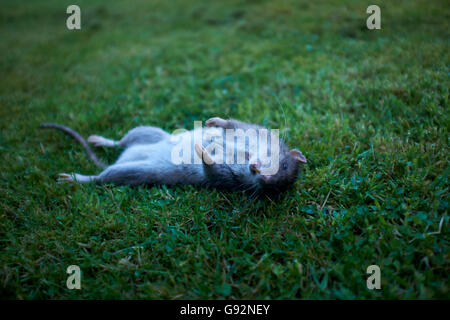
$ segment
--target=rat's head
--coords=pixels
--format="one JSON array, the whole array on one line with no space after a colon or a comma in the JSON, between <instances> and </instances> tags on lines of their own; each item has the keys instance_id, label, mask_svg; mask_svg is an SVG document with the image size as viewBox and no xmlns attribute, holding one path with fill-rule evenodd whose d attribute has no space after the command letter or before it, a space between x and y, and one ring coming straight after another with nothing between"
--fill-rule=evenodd
<instances>
[{"instance_id":1,"label":"rat's head","mask_svg":"<svg viewBox=\"0 0 450 320\"><path fill-rule=\"evenodd\" d=\"M261 189L268 191L281 191L288 188L297 180L300 167L300 164L308 162L305 157L298 149L286 150L281 151L280 154L277 169L274 174L264 174L264 170L261 165L260 161L258 159L255 164L250 164L249 168Z\"/></svg>"}]
</instances>

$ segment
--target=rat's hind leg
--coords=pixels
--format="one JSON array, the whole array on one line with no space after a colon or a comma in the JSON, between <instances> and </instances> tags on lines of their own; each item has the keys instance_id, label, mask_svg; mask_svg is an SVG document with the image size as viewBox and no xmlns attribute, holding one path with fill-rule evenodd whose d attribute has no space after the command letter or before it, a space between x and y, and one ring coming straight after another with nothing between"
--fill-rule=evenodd
<instances>
[{"instance_id":1,"label":"rat's hind leg","mask_svg":"<svg viewBox=\"0 0 450 320\"><path fill-rule=\"evenodd\" d=\"M88 176L75 173L69 173L71 174L63 173L59 174L58 182L85 183L95 182L100 183L112 183L120 185L139 185L144 184L147 182L154 183L159 181L163 176L157 173L147 161L137 161L135 162L130 162L115 164L108 167L97 176Z\"/></svg>"},{"instance_id":2,"label":"rat's hind leg","mask_svg":"<svg viewBox=\"0 0 450 320\"><path fill-rule=\"evenodd\" d=\"M170 137L170 134L166 132L160 128L151 126L141 126L133 129L128 132L118 143L119 146L124 147L128 147L132 145L141 144L153 144Z\"/></svg>"},{"instance_id":3,"label":"rat's hind leg","mask_svg":"<svg viewBox=\"0 0 450 320\"><path fill-rule=\"evenodd\" d=\"M134 161L136 162L117 163L106 168L98 177L96 181L102 183L113 183L119 185L129 185L133 186L147 184L154 184L163 183L169 181L164 174L159 173L148 161Z\"/></svg>"},{"instance_id":4,"label":"rat's hind leg","mask_svg":"<svg viewBox=\"0 0 450 320\"><path fill-rule=\"evenodd\" d=\"M118 146L118 142L110 139L105 138L101 136L94 135L90 135L87 141L92 144L93 144L98 147L98 146L109 147L113 147Z\"/></svg>"},{"instance_id":5,"label":"rat's hind leg","mask_svg":"<svg viewBox=\"0 0 450 320\"><path fill-rule=\"evenodd\" d=\"M64 173L60 173L57 181L60 183L65 182L69 182L88 183L97 181L98 177L99 176L88 176L75 173L70 174Z\"/></svg>"},{"instance_id":6,"label":"rat's hind leg","mask_svg":"<svg viewBox=\"0 0 450 320\"><path fill-rule=\"evenodd\" d=\"M88 142L96 146L111 147L121 146L119 147L128 147L132 145L141 144L152 144L158 142L171 136L168 133L161 129L156 127L148 126L140 126L129 131L123 138L118 141L113 141L115 140L105 138L101 136L96 135L92 135L88 138Z\"/></svg>"}]
</instances>

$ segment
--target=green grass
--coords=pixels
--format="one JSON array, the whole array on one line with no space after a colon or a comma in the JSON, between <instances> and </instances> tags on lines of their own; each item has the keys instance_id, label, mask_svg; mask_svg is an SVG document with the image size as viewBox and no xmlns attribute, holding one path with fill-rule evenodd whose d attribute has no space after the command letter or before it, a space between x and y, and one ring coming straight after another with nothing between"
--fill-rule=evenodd
<instances>
[{"instance_id":1,"label":"green grass","mask_svg":"<svg viewBox=\"0 0 450 320\"><path fill-rule=\"evenodd\" d=\"M448 227L449 155L449 1L392 1L379 3L382 13L382 30L370 31L365 27L369 2L359 1L124 1L120 2L76 1L82 12L82 31L68 31L65 23L67 6L74 1L1 1L0 22L0 298L37 299L103 299L107 298L194 299L402 298L449 298L449 234ZM172 131L178 128L193 128L193 120L206 120L212 116L231 117L281 129L289 146L300 148L309 160L295 186L278 199L251 200L244 193L205 190L192 187L155 188L55 184L58 172L98 173L80 146L61 133L37 129L40 122L56 122L71 126L85 136L93 133L117 139L136 125L149 124ZM66 267L75 264L82 269L82 290L66 289ZM382 290L366 289L367 265L380 265ZM98 149L100 156L112 163L119 151ZM441 234L429 234L438 230L442 218Z\"/></svg>"}]
</instances>

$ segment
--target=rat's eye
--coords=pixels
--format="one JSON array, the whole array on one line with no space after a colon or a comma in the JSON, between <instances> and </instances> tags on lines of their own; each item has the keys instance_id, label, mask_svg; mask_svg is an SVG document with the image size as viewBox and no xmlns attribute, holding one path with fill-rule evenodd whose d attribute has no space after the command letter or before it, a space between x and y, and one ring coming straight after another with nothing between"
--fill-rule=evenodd
<instances>
[{"instance_id":1,"label":"rat's eye","mask_svg":"<svg viewBox=\"0 0 450 320\"><path fill-rule=\"evenodd\" d=\"M283 163L282 168L283 170L287 170L288 166L287 163Z\"/></svg>"}]
</instances>

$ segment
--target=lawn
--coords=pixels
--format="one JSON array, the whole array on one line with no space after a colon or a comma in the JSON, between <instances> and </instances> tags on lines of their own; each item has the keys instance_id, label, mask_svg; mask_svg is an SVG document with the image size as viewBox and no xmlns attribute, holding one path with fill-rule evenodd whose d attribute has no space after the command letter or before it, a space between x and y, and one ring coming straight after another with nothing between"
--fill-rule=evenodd
<instances>
[{"instance_id":1,"label":"lawn","mask_svg":"<svg viewBox=\"0 0 450 320\"><path fill-rule=\"evenodd\" d=\"M164 1L76 1L81 9L81 30L66 29L68 1L1 1L0 22L0 298L5 299L304 299L407 299L450 298L448 275L450 271L449 258L448 201L449 181L449 38L450 5L448 1L381 1L381 30L366 29L366 8L373 2L357 1ZM231 192L185 187L119 187L111 185L76 185L55 183L60 172L98 173L98 169L88 160L81 146L60 132L38 129L41 122L56 122L70 126L86 137L94 133L117 139L133 127L144 124L159 126L170 132L180 128L192 129L194 120L204 121L213 116L230 117L280 129L288 145L300 149L308 160L293 188L276 199L253 199L241 191ZM66 284L68 265L78 265L82 270L81 290L68 290ZM368 265L379 265L381 272L381 290L369 290L366 285ZM99 148L96 153L111 164L120 151Z\"/></svg>"}]
</instances>

